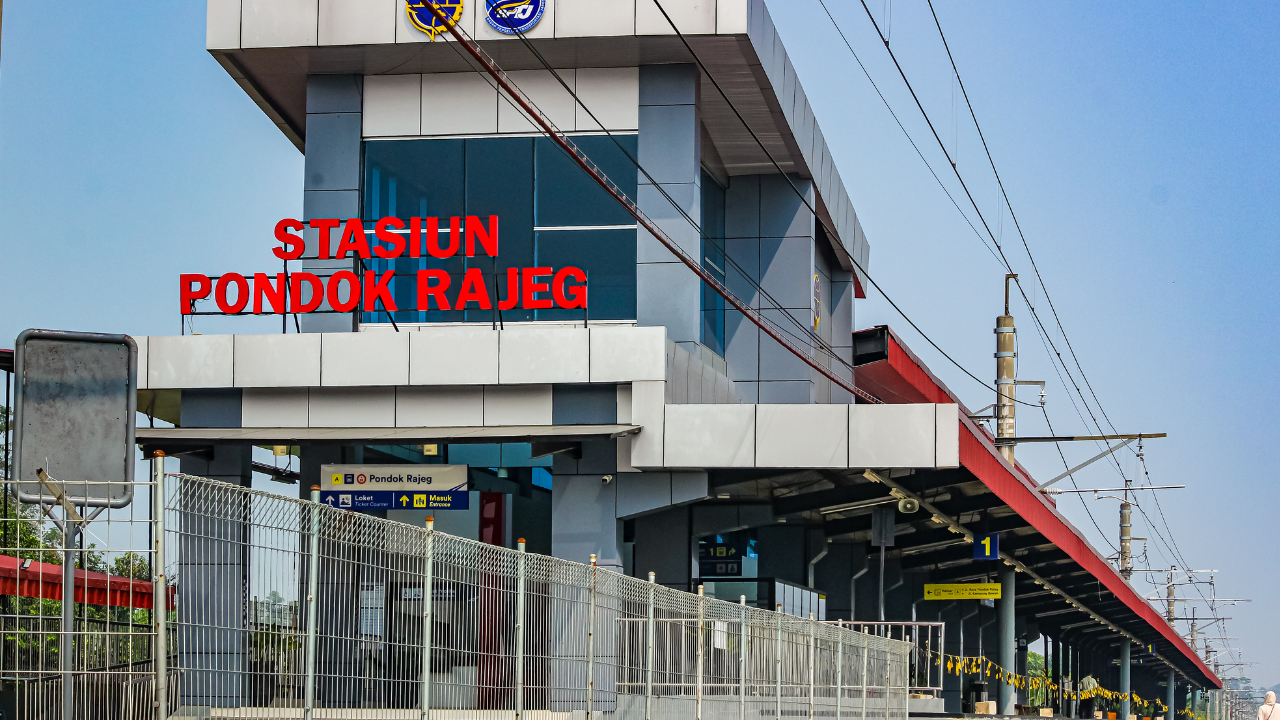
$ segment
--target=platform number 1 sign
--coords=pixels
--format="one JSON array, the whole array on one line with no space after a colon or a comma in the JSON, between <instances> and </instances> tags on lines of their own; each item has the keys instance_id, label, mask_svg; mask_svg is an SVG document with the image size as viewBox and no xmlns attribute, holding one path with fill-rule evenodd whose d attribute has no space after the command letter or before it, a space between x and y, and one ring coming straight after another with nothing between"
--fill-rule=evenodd
<instances>
[{"instance_id":1,"label":"platform number 1 sign","mask_svg":"<svg viewBox=\"0 0 1280 720\"><path fill-rule=\"evenodd\" d=\"M974 552L973 559L978 560L994 560L999 559L999 535L974 536Z\"/></svg>"}]
</instances>

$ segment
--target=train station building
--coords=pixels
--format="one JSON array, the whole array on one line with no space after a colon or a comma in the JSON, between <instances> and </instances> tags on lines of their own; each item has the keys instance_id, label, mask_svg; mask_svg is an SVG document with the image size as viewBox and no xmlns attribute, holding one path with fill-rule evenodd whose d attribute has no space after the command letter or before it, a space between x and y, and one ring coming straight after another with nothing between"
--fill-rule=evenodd
<instances>
[{"instance_id":1,"label":"train station building","mask_svg":"<svg viewBox=\"0 0 1280 720\"><path fill-rule=\"evenodd\" d=\"M432 489L466 493L465 503L431 510L439 530L507 547L524 537L530 551L600 566L674 587L830 621L945 622L945 657L990 657L1024 675L1028 648L1050 655L1056 676L1093 674L1105 687L1180 707L1189 688L1216 689L1221 682L1172 627L1063 516L1024 468L1002 455L994 437L888 327L861 328L855 317L872 266L870 246L800 81L762 0L540 0L518 34L505 33L481 0L443 4L531 101L685 252L752 309L793 331L802 350L827 359L821 373L724 300L573 162L453 39L403 0L208 0L207 50L306 158L298 234L306 249L287 271L320 279L386 277L386 302L338 311L340 296L318 299L319 311L288 317L284 334L139 337L138 409L174 427L138 428L139 444L179 457L186 473L247 486L257 471L297 485L303 498L316 483L334 498L354 490L346 478L397 469L431 477L433 464L465 469ZM363 258L330 253L323 221L359 218L371 240L378 221L433 218L425 251ZM988 678L938 672L938 700L914 706L922 712L972 712L971 684ZM998 582L999 601L925 599L925 584ZM419 506L349 508L420 527L429 512ZM297 459L289 473L254 463L253 448L279 448ZM974 559L980 538L998 538L990 559ZM565 267L582 271L553 290ZM1004 712L1027 701L1010 692Z\"/></svg>"}]
</instances>

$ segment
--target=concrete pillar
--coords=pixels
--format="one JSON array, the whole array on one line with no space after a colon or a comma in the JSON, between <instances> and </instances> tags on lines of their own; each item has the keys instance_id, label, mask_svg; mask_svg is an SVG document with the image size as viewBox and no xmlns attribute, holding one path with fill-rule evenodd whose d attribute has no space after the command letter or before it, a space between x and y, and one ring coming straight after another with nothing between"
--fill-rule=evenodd
<instances>
[{"instance_id":1,"label":"concrete pillar","mask_svg":"<svg viewBox=\"0 0 1280 720\"><path fill-rule=\"evenodd\" d=\"M1016 665L1017 653L1017 643L1015 627L1016 573L1012 567L1000 571L1001 597L998 603L999 629L998 664L1008 672L1013 672ZM1001 715L1016 715L1016 696L1015 688L1007 682L1000 682L998 709Z\"/></svg>"},{"instance_id":2,"label":"concrete pillar","mask_svg":"<svg viewBox=\"0 0 1280 720\"><path fill-rule=\"evenodd\" d=\"M1167 682L1165 703L1167 707L1166 714L1166 720L1175 720L1176 710L1175 712L1176 698L1176 677L1174 669L1170 668L1167 674Z\"/></svg>"},{"instance_id":3,"label":"concrete pillar","mask_svg":"<svg viewBox=\"0 0 1280 720\"><path fill-rule=\"evenodd\" d=\"M179 688L179 704L237 708L255 696L256 681L243 650L249 627L247 587L250 569L248 504L230 491L210 488L200 497L183 496L180 501L191 509L183 513L178 555L179 576L184 580L184 612L207 626L200 629L186 624L178 627L179 666L191 669ZM215 446L211 456L180 455L180 472L247 487L251 484L251 448L243 446ZM199 419L199 412L213 405L191 402L189 390L184 393L183 419L192 426L215 426L207 417ZM216 514L207 512L210 507L226 509Z\"/></svg>"},{"instance_id":4,"label":"concrete pillar","mask_svg":"<svg viewBox=\"0 0 1280 720\"><path fill-rule=\"evenodd\" d=\"M1120 720L1127 720L1130 714L1131 700L1127 697L1131 690L1131 642L1126 638L1122 637L1119 662L1119 692L1122 696L1119 716Z\"/></svg>"},{"instance_id":5,"label":"concrete pillar","mask_svg":"<svg viewBox=\"0 0 1280 720\"><path fill-rule=\"evenodd\" d=\"M603 482L601 475L553 475L552 512L552 550L554 557L587 564L592 554L596 554L598 566L621 573L623 569L622 556L622 521L616 518L617 481Z\"/></svg>"}]
</instances>

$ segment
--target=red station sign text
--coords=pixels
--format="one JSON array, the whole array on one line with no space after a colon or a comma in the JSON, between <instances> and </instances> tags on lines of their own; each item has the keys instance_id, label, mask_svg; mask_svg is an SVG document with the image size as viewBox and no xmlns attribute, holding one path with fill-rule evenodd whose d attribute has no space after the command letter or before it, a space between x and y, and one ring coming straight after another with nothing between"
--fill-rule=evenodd
<instances>
[{"instance_id":1,"label":"red station sign text","mask_svg":"<svg viewBox=\"0 0 1280 720\"><path fill-rule=\"evenodd\" d=\"M510 268L505 269L505 292L500 292L500 281L495 277L492 297L482 269L469 267L454 290L453 279L444 269L421 269L416 272L416 308L398 308L390 290L394 269L383 272L340 270L325 278L309 272L243 275L235 272L213 277L201 274L180 275L182 315L194 313L194 303L212 296L220 312L264 314L307 313L319 310L326 299L331 310L338 312L366 311L494 309L525 309L585 309L587 300L586 273L577 267L542 267ZM498 217L490 215L487 225L477 216L447 218L448 230L442 229L440 217L410 218L384 217L375 222L371 239L361 219L284 219L276 223L274 255L285 261L301 259L307 250L302 232L308 227L317 230L317 259L338 261L352 256L364 259L430 258L475 257L478 250L489 257L498 257ZM336 247L332 240L338 231Z\"/></svg>"}]
</instances>

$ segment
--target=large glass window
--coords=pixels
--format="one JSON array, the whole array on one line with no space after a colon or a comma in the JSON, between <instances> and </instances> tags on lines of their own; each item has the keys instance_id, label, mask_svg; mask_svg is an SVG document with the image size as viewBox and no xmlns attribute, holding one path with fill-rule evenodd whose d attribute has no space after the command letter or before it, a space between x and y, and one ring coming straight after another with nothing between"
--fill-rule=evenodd
<instances>
[{"instance_id":1,"label":"large glass window","mask_svg":"<svg viewBox=\"0 0 1280 720\"><path fill-rule=\"evenodd\" d=\"M725 191L709 173L703 171L701 177L701 205L702 211L701 234L701 263L706 270L721 282L725 283ZM701 309L702 320L700 337L701 343L723 357L725 351L725 299L707 284L703 282Z\"/></svg>"},{"instance_id":2,"label":"large glass window","mask_svg":"<svg viewBox=\"0 0 1280 720\"><path fill-rule=\"evenodd\" d=\"M498 257L457 255L446 259L425 258L375 259L365 262L376 272L396 269L392 292L400 309L395 315L396 322L434 322L491 321L496 313L471 304L464 309L417 311L416 271L425 268L444 270L450 278L449 298L455 298L467 269L481 269L490 298L507 297L506 268L577 266L587 274L589 289L588 310L590 319L635 319L636 230L600 227L635 224L632 217L547 138L487 138L369 142L365 142L363 219L369 228L380 217L439 217L445 229L451 216L500 216ZM609 137L587 136L573 139L631 198L636 194L636 169ZM582 310L503 310L503 321L581 319ZM616 139L634 157L637 137L630 135ZM365 313L364 322L387 322L386 313Z\"/></svg>"}]
</instances>

